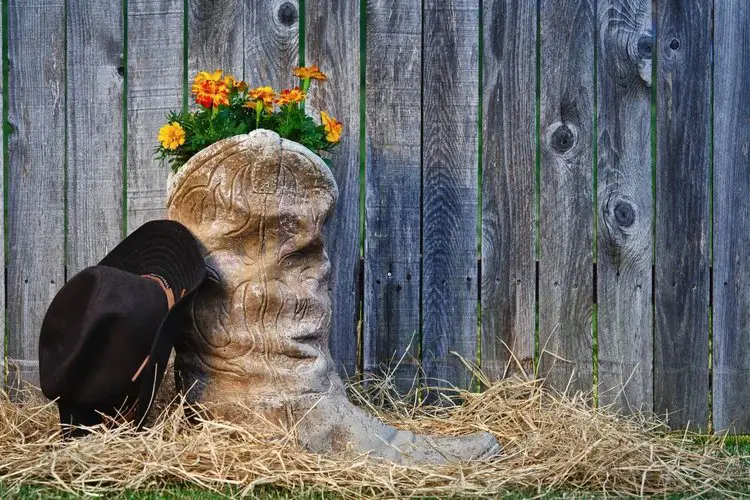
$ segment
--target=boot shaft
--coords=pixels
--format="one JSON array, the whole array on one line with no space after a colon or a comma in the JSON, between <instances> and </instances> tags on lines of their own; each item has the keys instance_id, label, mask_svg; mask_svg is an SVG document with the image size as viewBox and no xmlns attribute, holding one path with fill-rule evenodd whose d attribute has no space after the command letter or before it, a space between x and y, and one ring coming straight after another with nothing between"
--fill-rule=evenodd
<instances>
[{"instance_id":1,"label":"boot shaft","mask_svg":"<svg viewBox=\"0 0 750 500\"><path fill-rule=\"evenodd\" d=\"M168 217L182 223L191 230L202 243L207 264L215 276L196 295L190 311L183 316L183 336L177 346L177 366L186 389L195 383L199 400L215 400L205 390L228 395L250 391L260 397L325 392L331 387L333 366L328 349L331 309L328 285L331 266L323 244L322 228L336 201L337 188L329 169L321 159L308 150L269 131L260 130L218 142L197 154L170 180Z\"/></svg>"}]
</instances>

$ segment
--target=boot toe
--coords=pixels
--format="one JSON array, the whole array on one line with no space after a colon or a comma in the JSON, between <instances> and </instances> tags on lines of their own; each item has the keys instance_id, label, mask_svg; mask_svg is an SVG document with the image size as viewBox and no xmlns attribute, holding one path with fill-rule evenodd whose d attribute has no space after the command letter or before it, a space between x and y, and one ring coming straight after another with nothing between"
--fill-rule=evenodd
<instances>
[{"instance_id":1,"label":"boot toe","mask_svg":"<svg viewBox=\"0 0 750 500\"><path fill-rule=\"evenodd\" d=\"M456 437L433 437L426 438L430 443L435 453L431 456L425 456L422 461L427 461L435 463L447 463L459 461L465 461L488 460L500 454L502 450L502 446L500 444L492 434L485 432L479 432L473 434Z\"/></svg>"}]
</instances>

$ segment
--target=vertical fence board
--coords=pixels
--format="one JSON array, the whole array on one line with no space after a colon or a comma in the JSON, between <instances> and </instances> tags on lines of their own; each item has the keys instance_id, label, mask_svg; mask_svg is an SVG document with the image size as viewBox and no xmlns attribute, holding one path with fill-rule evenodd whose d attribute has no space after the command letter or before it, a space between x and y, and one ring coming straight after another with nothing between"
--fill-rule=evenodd
<instances>
[{"instance_id":1,"label":"vertical fence board","mask_svg":"<svg viewBox=\"0 0 750 500\"><path fill-rule=\"evenodd\" d=\"M102 0L84 3L70 1L67 5L67 24L68 146L68 276L96 263L120 241L123 227L123 100L124 67L123 56L123 14L121 4Z\"/></svg>"},{"instance_id":2,"label":"vertical fence board","mask_svg":"<svg viewBox=\"0 0 750 500\"><path fill-rule=\"evenodd\" d=\"M652 371L653 367L652 294L653 217L650 116L651 58L653 34L652 29L651 0L598 0L599 39L597 83L598 87L598 247L597 270L599 399L603 405L615 404L616 409L651 411L653 402Z\"/></svg>"},{"instance_id":3,"label":"vertical fence board","mask_svg":"<svg viewBox=\"0 0 750 500\"><path fill-rule=\"evenodd\" d=\"M312 82L308 111L318 120L321 109L343 122L345 129L341 142L331 157L334 173L339 189L339 197L336 208L325 230L327 248L332 262L332 273L330 285L332 293L332 329L330 339L330 350L341 376L354 376L357 366L357 326L359 314L359 216L360 183L359 102L359 20L360 10L358 1L340 2L333 0L308 0L306 6L306 24L305 59L307 64L318 64L329 78L322 84ZM329 33L337 33L333 39Z\"/></svg>"},{"instance_id":4,"label":"vertical fence board","mask_svg":"<svg viewBox=\"0 0 750 500\"><path fill-rule=\"evenodd\" d=\"M711 6L704 1L663 0L658 3L657 23L657 148L655 262L655 311L656 317L654 383L655 410L659 413L669 412L669 424L676 429L689 425L706 430L708 406L709 215L709 185Z\"/></svg>"},{"instance_id":5,"label":"vertical fence board","mask_svg":"<svg viewBox=\"0 0 750 500\"><path fill-rule=\"evenodd\" d=\"M540 14L541 30L541 63L540 142L541 146L539 304L540 372L554 388L563 389L570 385L571 389L590 391L593 385L593 344L592 331L593 289L593 170L594 44L595 8L593 0L555 0L543 3Z\"/></svg>"},{"instance_id":6,"label":"vertical fence board","mask_svg":"<svg viewBox=\"0 0 750 500\"><path fill-rule=\"evenodd\" d=\"M243 2L239 0L188 0L188 24L186 28L188 36L188 87L198 71L211 71L220 69L239 78L244 72L243 32L244 28ZM188 103L193 104L192 98ZM253 5L259 5L255 1Z\"/></svg>"},{"instance_id":7,"label":"vertical fence board","mask_svg":"<svg viewBox=\"0 0 750 500\"><path fill-rule=\"evenodd\" d=\"M750 42L750 6L745 0L715 1L714 120L714 264L713 393L714 429L748 434L750 430L750 403L746 393L750 384L750 261L747 257L750 228L750 204L746 196L750 189Z\"/></svg>"},{"instance_id":8,"label":"vertical fence board","mask_svg":"<svg viewBox=\"0 0 750 500\"><path fill-rule=\"evenodd\" d=\"M4 389L5 383L6 368L5 361L5 352L6 332L5 325L6 319L5 298L6 276L5 272L7 268L5 260L5 208L0 215L0 241L2 241L2 247L0 247L0 260L3 264L3 278L0 282L0 311L3 311L0 315L0 390ZM0 12L0 54L3 54L3 22L4 12ZM5 186L5 172L4 155L0 162L0 184ZM0 80L0 95L2 95L6 84L4 76ZM0 139L2 139L4 146L5 134L5 123L0 131ZM5 207L5 188L0 195L0 203ZM5 116L3 112L3 103L0 102L0 116Z\"/></svg>"},{"instance_id":9,"label":"vertical fence board","mask_svg":"<svg viewBox=\"0 0 750 500\"><path fill-rule=\"evenodd\" d=\"M299 9L297 0L275 0L268 2L245 2L244 7L244 77L251 87L264 86L268 85L276 89L298 85L298 80L292 75L292 69L298 65L299 57ZM240 52L242 45L241 41L236 41L235 45L228 45L227 50ZM330 32L328 36L338 41L339 37L337 32L334 38Z\"/></svg>"},{"instance_id":10,"label":"vertical fence board","mask_svg":"<svg viewBox=\"0 0 750 500\"><path fill-rule=\"evenodd\" d=\"M476 357L478 323L477 318L477 181L478 159L477 113L478 99L478 0L456 0L448 2L424 0L424 44L430 50L424 50L423 99L423 282L422 308L423 318L422 360L427 382L446 381L467 389L472 375L453 351L472 363Z\"/></svg>"},{"instance_id":11,"label":"vertical fence board","mask_svg":"<svg viewBox=\"0 0 750 500\"><path fill-rule=\"evenodd\" d=\"M65 281L64 245L65 119L65 2L30 2L13 0L8 3L9 110L8 117L13 132L8 137L9 158L8 167L7 230L8 246L7 267L8 369L8 386L15 387L23 380L38 385L38 336L45 311L54 295Z\"/></svg>"},{"instance_id":12,"label":"vertical fence board","mask_svg":"<svg viewBox=\"0 0 750 500\"><path fill-rule=\"evenodd\" d=\"M158 143L156 139L159 128L165 123L165 115L170 110L177 110L182 106L183 76L183 0L128 0L128 22L127 115L127 178L128 182L127 199L127 230L130 232L149 220L164 218L166 179L169 169L166 165L160 165L154 158L153 150Z\"/></svg>"},{"instance_id":13,"label":"vertical fence board","mask_svg":"<svg viewBox=\"0 0 750 500\"><path fill-rule=\"evenodd\" d=\"M535 105L537 12L535 2L494 0L483 2L483 129L482 268L481 296L482 310L481 366L484 373L492 378L501 378L506 371L532 373L535 344L535 291L536 281L534 245L535 133Z\"/></svg>"},{"instance_id":14,"label":"vertical fence board","mask_svg":"<svg viewBox=\"0 0 750 500\"><path fill-rule=\"evenodd\" d=\"M391 366L403 356L403 360L394 374L397 386L404 391L410 387L417 374L419 344L421 271L420 259L421 197L421 59L422 14L419 2L400 2L396 0L367 0L366 39L366 136L365 273L363 308L363 345L364 371L379 374L381 364Z\"/></svg>"}]
</instances>

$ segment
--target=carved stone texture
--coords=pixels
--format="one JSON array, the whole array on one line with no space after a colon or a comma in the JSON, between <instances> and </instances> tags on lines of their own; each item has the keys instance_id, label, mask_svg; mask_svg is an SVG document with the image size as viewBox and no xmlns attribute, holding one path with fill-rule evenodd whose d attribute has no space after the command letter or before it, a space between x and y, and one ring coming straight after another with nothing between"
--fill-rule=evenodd
<instances>
[{"instance_id":1,"label":"carved stone texture","mask_svg":"<svg viewBox=\"0 0 750 500\"><path fill-rule=\"evenodd\" d=\"M201 402L222 418L254 424L259 414L289 428L295 425L301 444L316 452L339 452L351 449L405 464L483 458L496 455L501 448L490 434L480 433L458 438L419 436L387 426L349 402L328 350L331 309L328 287L330 264L323 242L322 226L334 207L339 191L327 165L310 150L264 129L219 141L194 156L169 181L168 217L186 225L203 244L206 261L213 275L199 291L181 318L182 335L176 347L177 385L190 402Z\"/></svg>"}]
</instances>

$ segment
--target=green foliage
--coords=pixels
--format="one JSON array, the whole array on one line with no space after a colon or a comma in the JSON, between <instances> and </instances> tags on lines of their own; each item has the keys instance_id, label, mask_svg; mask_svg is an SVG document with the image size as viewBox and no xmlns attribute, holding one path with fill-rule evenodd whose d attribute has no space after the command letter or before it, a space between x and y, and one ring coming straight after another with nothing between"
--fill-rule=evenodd
<instances>
[{"instance_id":1,"label":"green foliage","mask_svg":"<svg viewBox=\"0 0 750 500\"><path fill-rule=\"evenodd\" d=\"M244 82L237 82L229 76L209 81L207 93L203 93L198 78L209 73L200 73L193 88L197 103L194 109L180 112L171 112L166 115L167 124L159 132L160 145L155 149L155 156L162 164L166 163L175 172L199 151L220 140L261 128L274 131L283 138L297 142L317 153L332 150L338 143L338 134L332 136L326 125L316 123L314 119L304 112L304 90L300 94L303 98L297 102L286 103L276 106L270 103L270 95L264 106L263 100L249 90ZM171 132L179 139L184 138L179 144L163 138L161 134ZM227 97L217 106L212 98L215 94ZM303 90L308 89L311 81L307 78L301 81Z\"/></svg>"}]
</instances>

